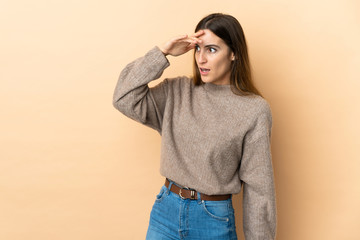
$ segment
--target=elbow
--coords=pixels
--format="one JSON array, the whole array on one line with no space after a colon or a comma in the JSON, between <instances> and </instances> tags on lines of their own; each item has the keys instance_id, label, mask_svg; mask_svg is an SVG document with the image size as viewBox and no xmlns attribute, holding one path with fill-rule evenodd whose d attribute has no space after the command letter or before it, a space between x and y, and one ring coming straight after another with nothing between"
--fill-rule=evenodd
<instances>
[{"instance_id":1,"label":"elbow","mask_svg":"<svg viewBox=\"0 0 360 240\"><path fill-rule=\"evenodd\" d=\"M119 98L118 100L113 100L112 103L113 107L119 111L122 112L126 111L125 106L125 104L123 104L123 100L122 102Z\"/></svg>"},{"instance_id":2,"label":"elbow","mask_svg":"<svg viewBox=\"0 0 360 240\"><path fill-rule=\"evenodd\" d=\"M118 101L114 101L113 99L112 104L115 109L119 110L118 103Z\"/></svg>"},{"instance_id":3,"label":"elbow","mask_svg":"<svg viewBox=\"0 0 360 240\"><path fill-rule=\"evenodd\" d=\"M117 88L118 89L115 89L112 100L112 103L113 107L121 112L122 112L126 111L125 107L129 105L129 101L127 95L127 94L120 93L122 92Z\"/></svg>"},{"instance_id":4,"label":"elbow","mask_svg":"<svg viewBox=\"0 0 360 240\"><path fill-rule=\"evenodd\" d=\"M134 108L134 105L130 102L128 101L126 97L123 97L119 98L114 98L112 103L113 105L113 107L126 116L131 117L129 118L134 118L134 116L136 116Z\"/></svg>"},{"instance_id":5,"label":"elbow","mask_svg":"<svg viewBox=\"0 0 360 240\"><path fill-rule=\"evenodd\" d=\"M112 104L114 108L120 111L121 112L122 112L126 109L124 109L126 104L124 104L124 102L122 98L121 97L113 96Z\"/></svg>"}]
</instances>

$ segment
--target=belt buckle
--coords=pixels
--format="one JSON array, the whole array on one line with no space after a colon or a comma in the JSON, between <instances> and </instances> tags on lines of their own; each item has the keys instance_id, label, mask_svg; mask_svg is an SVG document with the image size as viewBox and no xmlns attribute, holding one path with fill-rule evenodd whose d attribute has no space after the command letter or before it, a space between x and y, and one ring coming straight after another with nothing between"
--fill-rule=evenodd
<instances>
[{"instance_id":1,"label":"belt buckle","mask_svg":"<svg viewBox=\"0 0 360 240\"><path fill-rule=\"evenodd\" d=\"M180 188L179 192L178 196L179 195L181 199L185 200L186 198L182 196L182 189L190 190L190 200L195 200L195 191L193 190L188 189L190 188Z\"/></svg>"}]
</instances>

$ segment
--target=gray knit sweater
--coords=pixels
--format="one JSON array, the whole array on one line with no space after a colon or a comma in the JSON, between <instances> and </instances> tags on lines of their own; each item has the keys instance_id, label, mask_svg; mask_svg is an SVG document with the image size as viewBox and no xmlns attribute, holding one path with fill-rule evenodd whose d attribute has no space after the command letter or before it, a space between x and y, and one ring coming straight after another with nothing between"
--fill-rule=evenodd
<instances>
[{"instance_id":1,"label":"gray knit sweater","mask_svg":"<svg viewBox=\"0 0 360 240\"><path fill-rule=\"evenodd\" d=\"M232 194L239 193L243 183L243 204L244 232L247 240L262 240L275 239L276 215L275 195L270 146L272 120L270 107L264 99L258 96L238 96L232 92L229 85L216 85L211 83L195 86L190 78L184 77L166 79L153 88L149 88L147 84L151 81L159 78L169 63L158 47L155 47L144 56L128 64L121 73L113 97L113 105L121 112L127 116L158 131L162 135L160 173L179 184L209 195L214 194Z\"/></svg>"}]
</instances>

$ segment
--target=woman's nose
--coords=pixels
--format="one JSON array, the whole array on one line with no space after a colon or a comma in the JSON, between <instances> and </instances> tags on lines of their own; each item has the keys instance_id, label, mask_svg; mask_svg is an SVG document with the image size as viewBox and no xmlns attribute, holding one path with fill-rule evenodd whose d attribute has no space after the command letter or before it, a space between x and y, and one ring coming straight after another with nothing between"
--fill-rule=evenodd
<instances>
[{"instance_id":1,"label":"woman's nose","mask_svg":"<svg viewBox=\"0 0 360 240\"><path fill-rule=\"evenodd\" d=\"M205 63L207 60L205 55L203 51L200 51L198 54L198 62L201 63Z\"/></svg>"}]
</instances>

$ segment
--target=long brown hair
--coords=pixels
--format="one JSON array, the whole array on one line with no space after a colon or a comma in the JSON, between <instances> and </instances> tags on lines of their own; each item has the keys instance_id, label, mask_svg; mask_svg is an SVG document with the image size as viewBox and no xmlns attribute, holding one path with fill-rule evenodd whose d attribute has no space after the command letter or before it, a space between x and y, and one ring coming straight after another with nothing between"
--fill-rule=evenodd
<instances>
[{"instance_id":1,"label":"long brown hair","mask_svg":"<svg viewBox=\"0 0 360 240\"><path fill-rule=\"evenodd\" d=\"M255 94L261 96L260 92L256 88L253 83L246 41L243 30L237 19L229 15L218 13L214 13L203 18L198 24L195 29L196 32L202 29L208 29L224 41L234 54L235 58L232 62L230 80L231 90L238 95L248 95ZM194 84L199 85L203 84L195 58L195 53L194 55L193 74Z\"/></svg>"}]
</instances>

